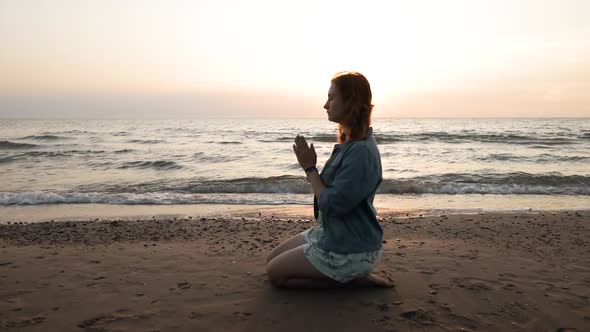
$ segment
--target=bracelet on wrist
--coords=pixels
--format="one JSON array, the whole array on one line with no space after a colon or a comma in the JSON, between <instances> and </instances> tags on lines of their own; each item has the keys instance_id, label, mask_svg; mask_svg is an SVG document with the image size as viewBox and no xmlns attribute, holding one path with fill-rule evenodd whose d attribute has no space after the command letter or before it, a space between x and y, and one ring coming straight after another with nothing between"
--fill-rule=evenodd
<instances>
[{"instance_id":1,"label":"bracelet on wrist","mask_svg":"<svg viewBox=\"0 0 590 332\"><path fill-rule=\"evenodd\" d=\"M316 170L317 172L317 170L316 166L312 166L306 169L305 170L306 176L310 174L309 173L313 171L314 170Z\"/></svg>"}]
</instances>

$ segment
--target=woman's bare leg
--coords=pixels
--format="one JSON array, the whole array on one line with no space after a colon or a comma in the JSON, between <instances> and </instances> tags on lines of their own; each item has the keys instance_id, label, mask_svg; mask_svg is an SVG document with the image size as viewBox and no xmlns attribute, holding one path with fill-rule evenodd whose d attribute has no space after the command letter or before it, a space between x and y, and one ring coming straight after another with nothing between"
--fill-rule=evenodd
<instances>
[{"instance_id":1,"label":"woman's bare leg","mask_svg":"<svg viewBox=\"0 0 590 332\"><path fill-rule=\"evenodd\" d=\"M305 240L303 235L299 234L298 234L286 240L281 243L273 249L267 258L267 264L274 258L287 251L305 244Z\"/></svg>"},{"instance_id":2,"label":"woman's bare leg","mask_svg":"<svg viewBox=\"0 0 590 332\"><path fill-rule=\"evenodd\" d=\"M294 288L329 288L352 287L382 287L387 288L394 287L393 279L383 271L382 276L376 273L372 273L366 276L357 278L347 283L342 283L329 278L316 269L305 256L303 246L304 245L288 250L270 260L266 267L269 279L272 284L279 287Z\"/></svg>"},{"instance_id":3,"label":"woman's bare leg","mask_svg":"<svg viewBox=\"0 0 590 332\"><path fill-rule=\"evenodd\" d=\"M296 288L333 288L345 286L345 284L338 282L327 277L317 270L306 258L304 252L303 245L297 247L284 252L271 260L267 265L267 274L271 283L277 287Z\"/></svg>"}]
</instances>

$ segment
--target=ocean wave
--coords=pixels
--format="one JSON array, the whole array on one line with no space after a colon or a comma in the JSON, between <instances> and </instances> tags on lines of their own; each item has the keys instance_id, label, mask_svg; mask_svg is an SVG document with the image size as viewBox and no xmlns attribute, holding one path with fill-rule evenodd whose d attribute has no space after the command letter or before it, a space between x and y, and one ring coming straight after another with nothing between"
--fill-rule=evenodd
<instances>
[{"instance_id":1,"label":"ocean wave","mask_svg":"<svg viewBox=\"0 0 590 332\"><path fill-rule=\"evenodd\" d=\"M132 149L124 149L122 150L117 150L112 152L118 154L124 153L127 153L135 151Z\"/></svg>"},{"instance_id":2,"label":"ocean wave","mask_svg":"<svg viewBox=\"0 0 590 332\"><path fill-rule=\"evenodd\" d=\"M511 194L566 195L590 195L590 176L573 175L567 176L552 173L542 174L532 174L521 172L502 174L448 174L410 177L394 179L384 179L376 193L383 194L494 194L507 195ZM80 191L104 192L113 193L131 192L135 193L158 192L188 193L199 194L229 193L240 194L259 193L276 194L283 193L298 194L311 193L311 188L302 176L285 175L265 178L242 178L226 180L213 180L194 179L164 180L133 184L116 184L112 185L100 184L76 189Z\"/></svg>"},{"instance_id":3,"label":"ocean wave","mask_svg":"<svg viewBox=\"0 0 590 332\"><path fill-rule=\"evenodd\" d=\"M119 131L121 132L114 132L110 134L113 136L117 136L119 137L124 136L128 136L132 134L129 132L123 131Z\"/></svg>"},{"instance_id":4,"label":"ocean wave","mask_svg":"<svg viewBox=\"0 0 590 332\"><path fill-rule=\"evenodd\" d=\"M76 188L77 191L84 192L104 192L113 193L131 192L135 193L158 192L166 192L199 194L218 193L232 194L247 193L274 193L278 194L283 193L288 194L311 193L309 183L302 177L287 175L264 178L256 178L252 177L223 180L208 180L200 178L190 179L173 179L159 180L141 183L99 184L92 185Z\"/></svg>"},{"instance_id":5,"label":"ocean wave","mask_svg":"<svg viewBox=\"0 0 590 332\"><path fill-rule=\"evenodd\" d=\"M309 184L301 177L287 176L266 178L246 178L222 181L207 181L165 180L136 184L117 184L113 185L97 184L78 188L71 192L0 192L0 205L24 205L74 203L129 204L310 204L312 193ZM478 175L470 174L450 174L399 179L385 179L378 189L377 194L480 194L503 195L590 195L590 176L565 176L554 174L537 175L524 173Z\"/></svg>"},{"instance_id":6,"label":"ocean wave","mask_svg":"<svg viewBox=\"0 0 590 332\"><path fill-rule=\"evenodd\" d=\"M38 140L49 141L64 140L68 140L73 138L69 137L53 135L31 135L24 137L18 138L18 140Z\"/></svg>"},{"instance_id":7,"label":"ocean wave","mask_svg":"<svg viewBox=\"0 0 590 332\"><path fill-rule=\"evenodd\" d=\"M378 144L387 144L401 142L429 142L460 143L474 142L485 143L513 144L518 145L568 145L578 143L575 137L540 137L509 134L476 134L471 132L467 133L428 132L426 132L412 134L398 134L376 133L374 137ZM308 142L329 142L336 143L337 139L337 135L313 135L305 137ZM287 137L283 136L276 139L276 142L293 141L295 137ZM273 142L268 139L260 142Z\"/></svg>"},{"instance_id":8,"label":"ocean wave","mask_svg":"<svg viewBox=\"0 0 590 332\"><path fill-rule=\"evenodd\" d=\"M56 132L45 132L41 134L46 135L68 135L72 134L76 135L83 134L97 134L96 132L81 130L77 130L73 129L75 130L60 131Z\"/></svg>"},{"instance_id":9,"label":"ocean wave","mask_svg":"<svg viewBox=\"0 0 590 332\"><path fill-rule=\"evenodd\" d=\"M173 170L182 168L182 166L173 161L161 160L156 161L135 161L127 162L116 168L123 169L127 169L131 168L144 169L169 170Z\"/></svg>"},{"instance_id":10,"label":"ocean wave","mask_svg":"<svg viewBox=\"0 0 590 332\"><path fill-rule=\"evenodd\" d=\"M496 194L504 195L523 194L546 195L590 195L590 176L574 175L566 176L558 174L531 174L523 172L515 172L504 174L448 174L384 180L379 188L378 193L397 194Z\"/></svg>"},{"instance_id":11,"label":"ocean wave","mask_svg":"<svg viewBox=\"0 0 590 332\"><path fill-rule=\"evenodd\" d=\"M58 151L28 151L17 156L20 157L42 157L53 158L69 156L70 154L64 152Z\"/></svg>"},{"instance_id":12,"label":"ocean wave","mask_svg":"<svg viewBox=\"0 0 590 332\"><path fill-rule=\"evenodd\" d=\"M4 164L19 161L17 160L19 159L14 156L0 156L0 164Z\"/></svg>"},{"instance_id":13,"label":"ocean wave","mask_svg":"<svg viewBox=\"0 0 590 332\"><path fill-rule=\"evenodd\" d=\"M491 154L487 156L483 157L476 158L477 160L486 161L507 161L509 160L514 161L526 159L527 157L522 156L518 156L511 154L506 153L503 153L499 154Z\"/></svg>"},{"instance_id":14,"label":"ocean wave","mask_svg":"<svg viewBox=\"0 0 590 332\"><path fill-rule=\"evenodd\" d=\"M70 157L74 155L98 155L106 153L102 150L65 150L63 151L29 151L9 156L14 161L27 159L25 158L30 157L40 157L51 158Z\"/></svg>"},{"instance_id":15,"label":"ocean wave","mask_svg":"<svg viewBox=\"0 0 590 332\"><path fill-rule=\"evenodd\" d=\"M214 144L231 145L243 144L243 142L233 141L209 141L204 143Z\"/></svg>"},{"instance_id":16,"label":"ocean wave","mask_svg":"<svg viewBox=\"0 0 590 332\"><path fill-rule=\"evenodd\" d=\"M284 175L280 176L274 176L266 178L257 178L251 177L227 180L205 181L199 180L182 183L178 186L173 183L171 187L165 185L166 191L175 191L189 193L198 193L202 194L211 193L264 193L281 194L279 193L301 194L310 193L311 191L309 184L304 178L290 175Z\"/></svg>"},{"instance_id":17,"label":"ocean wave","mask_svg":"<svg viewBox=\"0 0 590 332\"><path fill-rule=\"evenodd\" d=\"M376 140L388 143L402 141L413 141L418 142L439 141L449 143L463 143L468 142L491 143L526 145L565 145L577 143L575 139L560 137L538 137L510 134L477 134L469 133L461 134L441 132L431 132L429 133L421 133L398 136L376 135Z\"/></svg>"},{"instance_id":18,"label":"ocean wave","mask_svg":"<svg viewBox=\"0 0 590 332\"><path fill-rule=\"evenodd\" d=\"M202 152L197 152L192 155L192 159L199 161L202 161L210 163L220 163L236 161L239 160L244 159L248 156L233 154L225 155L217 154L213 154L209 155Z\"/></svg>"},{"instance_id":19,"label":"ocean wave","mask_svg":"<svg viewBox=\"0 0 590 332\"><path fill-rule=\"evenodd\" d=\"M182 189L192 193L307 193L311 192L309 185L303 178L286 175L280 176L264 178L254 178L250 177L219 181L208 181L189 184Z\"/></svg>"},{"instance_id":20,"label":"ocean wave","mask_svg":"<svg viewBox=\"0 0 590 332\"><path fill-rule=\"evenodd\" d=\"M29 149L38 147L39 145L24 143L16 143L8 141L0 141L0 150L8 150L25 149Z\"/></svg>"},{"instance_id":21,"label":"ocean wave","mask_svg":"<svg viewBox=\"0 0 590 332\"><path fill-rule=\"evenodd\" d=\"M571 162L590 162L590 157L584 156L564 156L548 154L544 154L533 156L522 156L506 153L501 153L499 154L489 154L491 155L475 158L478 160L491 162L496 161L515 161L519 162L542 163Z\"/></svg>"},{"instance_id":22,"label":"ocean wave","mask_svg":"<svg viewBox=\"0 0 590 332\"><path fill-rule=\"evenodd\" d=\"M148 140L136 139L126 140L127 143L144 144L154 144L165 143L165 141L163 140Z\"/></svg>"},{"instance_id":23,"label":"ocean wave","mask_svg":"<svg viewBox=\"0 0 590 332\"><path fill-rule=\"evenodd\" d=\"M317 135L309 136L305 136L306 140L311 143L312 142L331 142L335 143L337 140L338 136L335 134L315 134ZM288 141L294 141L295 137L295 134L291 137L284 136L277 138L276 142L277 141L281 142Z\"/></svg>"},{"instance_id":24,"label":"ocean wave","mask_svg":"<svg viewBox=\"0 0 590 332\"><path fill-rule=\"evenodd\" d=\"M510 173L508 174L489 174L485 175L469 174L449 174L401 179L384 179L378 190L380 194L430 193L439 194L557 194L590 195L590 177L584 176L538 175L523 173ZM279 176L267 178L245 178L222 181L209 181L194 183L181 187L167 189L198 193L307 193L311 192L309 185L302 177L288 176Z\"/></svg>"},{"instance_id":25,"label":"ocean wave","mask_svg":"<svg viewBox=\"0 0 590 332\"><path fill-rule=\"evenodd\" d=\"M17 205L65 204L105 204L128 205L161 205L184 204L230 204L271 205L298 204L310 204L309 196L285 195L276 195L208 194L150 193L143 194L127 193L114 194L97 192L91 193L69 192L63 193L41 192L22 192L20 193L0 193L0 206Z\"/></svg>"}]
</instances>

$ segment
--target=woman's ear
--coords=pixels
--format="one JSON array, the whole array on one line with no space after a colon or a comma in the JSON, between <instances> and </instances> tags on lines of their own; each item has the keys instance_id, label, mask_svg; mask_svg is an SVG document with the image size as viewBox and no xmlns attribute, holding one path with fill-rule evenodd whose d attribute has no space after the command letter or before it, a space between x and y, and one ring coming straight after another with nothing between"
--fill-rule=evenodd
<instances>
[{"instance_id":1,"label":"woman's ear","mask_svg":"<svg viewBox=\"0 0 590 332\"><path fill-rule=\"evenodd\" d=\"M343 100L342 104L343 106L344 112L345 110L345 115L347 115L351 113L352 109L352 102L349 98L349 100Z\"/></svg>"}]
</instances>

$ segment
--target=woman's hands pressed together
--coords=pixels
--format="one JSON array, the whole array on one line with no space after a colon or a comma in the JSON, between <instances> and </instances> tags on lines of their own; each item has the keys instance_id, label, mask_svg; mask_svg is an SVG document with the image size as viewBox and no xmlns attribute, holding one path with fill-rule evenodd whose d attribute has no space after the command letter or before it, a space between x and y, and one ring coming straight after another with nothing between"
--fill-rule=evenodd
<instances>
[{"instance_id":1,"label":"woman's hands pressed together","mask_svg":"<svg viewBox=\"0 0 590 332\"><path fill-rule=\"evenodd\" d=\"M295 144L293 145L293 149L297 157L300 166L305 170L312 168L312 170L307 173L307 180L311 183L313 191L315 196L319 199L321 192L324 190L325 186L322 181L320 176L315 167L317 162L317 155L314 148L313 143L309 147L305 139L302 135L297 135L295 139Z\"/></svg>"},{"instance_id":2,"label":"woman's hands pressed together","mask_svg":"<svg viewBox=\"0 0 590 332\"><path fill-rule=\"evenodd\" d=\"M300 166L305 170L311 167L316 166L317 160L317 155L314 148L313 142L309 147L305 139L302 135L297 135L295 139L295 144L293 145L293 149L297 157Z\"/></svg>"}]
</instances>

